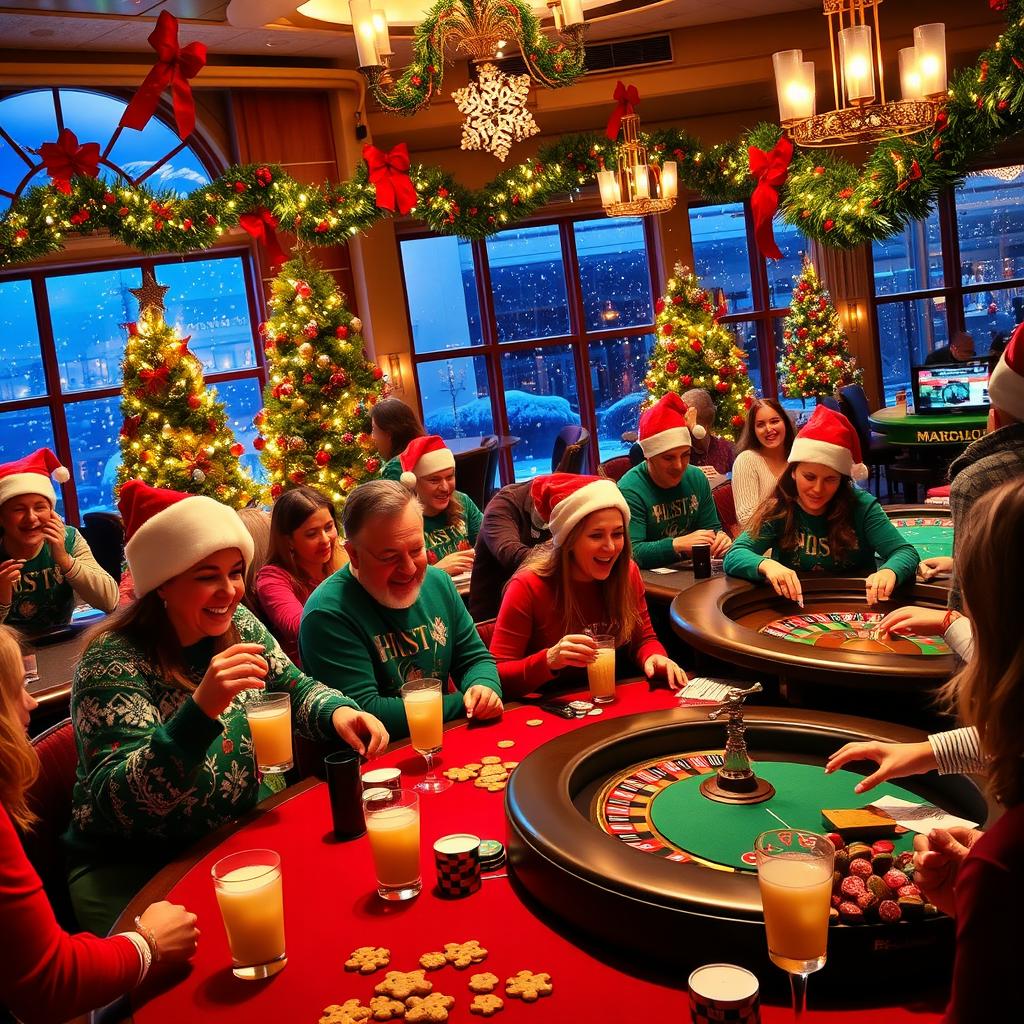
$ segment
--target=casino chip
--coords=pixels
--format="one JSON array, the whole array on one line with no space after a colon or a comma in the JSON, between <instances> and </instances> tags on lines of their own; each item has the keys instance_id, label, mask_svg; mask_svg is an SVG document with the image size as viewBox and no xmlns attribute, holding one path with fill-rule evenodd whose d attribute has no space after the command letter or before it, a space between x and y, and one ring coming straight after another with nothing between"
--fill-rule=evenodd
<instances>
[{"instance_id":1,"label":"casino chip","mask_svg":"<svg viewBox=\"0 0 1024 1024\"><path fill-rule=\"evenodd\" d=\"M496 870L505 863L506 853L504 846L500 841L492 839L486 839L481 841L479 848L480 867L482 872L488 872Z\"/></svg>"},{"instance_id":2,"label":"casino chip","mask_svg":"<svg viewBox=\"0 0 1024 1024\"><path fill-rule=\"evenodd\" d=\"M544 723L542 719L531 719L526 721L525 725L532 727L540 726Z\"/></svg>"}]
</instances>

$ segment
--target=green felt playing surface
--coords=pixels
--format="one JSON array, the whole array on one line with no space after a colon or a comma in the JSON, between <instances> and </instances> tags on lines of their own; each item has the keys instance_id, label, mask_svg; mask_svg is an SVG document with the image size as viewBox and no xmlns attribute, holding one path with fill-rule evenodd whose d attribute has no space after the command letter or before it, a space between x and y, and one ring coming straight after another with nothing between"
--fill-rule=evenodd
<instances>
[{"instance_id":1,"label":"green felt playing surface","mask_svg":"<svg viewBox=\"0 0 1024 1024\"><path fill-rule=\"evenodd\" d=\"M946 519L939 525L927 520L922 524L912 519L893 519L891 521L903 538L911 543L918 551L922 559L941 556L950 557L952 553L953 539L952 519Z\"/></svg>"},{"instance_id":2,"label":"green felt playing surface","mask_svg":"<svg viewBox=\"0 0 1024 1024\"><path fill-rule=\"evenodd\" d=\"M827 776L820 765L766 761L754 764L756 774L775 785L776 794L764 803L749 805L724 804L709 800L701 794L699 788L706 775L683 779L668 786L652 800L651 819L656 829L676 846L698 858L738 869L755 870L754 865L743 862L742 857L753 850L755 837L763 831L786 827L820 833L831 831L822 821L821 810L858 808L888 795L919 803L925 802L922 798L895 785L883 783L864 795L856 795L852 789L862 777L842 769ZM892 837L898 852L912 849L913 832Z\"/></svg>"}]
</instances>

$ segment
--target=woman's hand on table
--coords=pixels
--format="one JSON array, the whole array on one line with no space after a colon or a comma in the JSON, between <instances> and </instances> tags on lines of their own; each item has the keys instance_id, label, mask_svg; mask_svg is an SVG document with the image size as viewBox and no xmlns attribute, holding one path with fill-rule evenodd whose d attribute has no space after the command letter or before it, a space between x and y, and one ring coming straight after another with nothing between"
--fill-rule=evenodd
<instances>
[{"instance_id":1,"label":"woman's hand on table","mask_svg":"<svg viewBox=\"0 0 1024 1024\"><path fill-rule=\"evenodd\" d=\"M341 707L336 709L332 716L332 724L339 737L359 754L369 759L383 752L390 740L389 734L381 721L371 714L348 707Z\"/></svg>"},{"instance_id":2,"label":"woman's hand on table","mask_svg":"<svg viewBox=\"0 0 1024 1024\"><path fill-rule=\"evenodd\" d=\"M436 568L441 569L454 577L472 571L475 558L475 549L455 551L436 562Z\"/></svg>"},{"instance_id":3,"label":"woman's hand on table","mask_svg":"<svg viewBox=\"0 0 1024 1024\"><path fill-rule=\"evenodd\" d=\"M664 655L655 654L648 657L643 666L646 677L650 680L657 675L665 678L670 690L676 690L685 685L688 681L686 673L676 662Z\"/></svg>"},{"instance_id":4,"label":"woman's hand on table","mask_svg":"<svg viewBox=\"0 0 1024 1024\"><path fill-rule=\"evenodd\" d=\"M929 609L912 606L906 606L889 613L878 624L877 628L880 633L896 633L941 634L943 622L947 613L945 609Z\"/></svg>"},{"instance_id":5,"label":"woman's hand on table","mask_svg":"<svg viewBox=\"0 0 1024 1024\"><path fill-rule=\"evenodd\" d=\"M20 559L8 559L0 563L0 605L11 605L14 591L20 581L22 569L26 561Z\"/></svg>"},{"instance_id":6,"label":"woman's hand on table","mask_svg":"<svg viewBox=\"0 0 1024 1024\"><path fill-rule=\"evenodd\" d=\"M803 608L803 599L801 582L796 572L773 559L764 558L758 566L758 572L770 583L777 594L795 602Z\"/></svg>"},{"instance_id":7,"label":"woman's hand on table","mask_svg":"<svg viewBox=\"0 0 1024 1024\"><path fill-rule=\"evenodd\" d=\"M865 582L866 592L866 602L869 607L883 601L887 601L891 595L897 583L896 573L890 569L881 569L867 577Z\"/></svg>"},{"instance_id":8,"label":"woman's hand on table","mask_svg":"<svg viewBox=\"0 0 1024 1024\"><path fill-rule=\"evenodd\" d=\"M947 574L953 571L954 559L947 556L936 556L930 558L924 559L919 563L917 574L920 579L926 581L940 574Z\"/></svg>"},{"instance_id":9,"label":"woman's hand on table","mask_svg":"<svg viewBox=\"0 0 1024 1024\"><path fill-rule=\"evenodd\" d=\"M557 641L547 652L547 665L553 671L557 671L567 667L584 667L594 662L597 656L597 643L593 637L586 634L569 634Z\"/></svg>"},{"instance_id":10,"label":"woman's hand on table","mask_svg":"<svg viewBox=\"0 0 1024 1024\"><path fill-rule=\"evenodd\" d=\"M848 743L830 756L824 769L827 775L852 762L871 761L878 764L877 770L860 781L854 788L854 792L860 794L891 778L902 778L937 769L937 763L930 743L926 740L918 743L887 743L871 741Z\"/></svg>"},{"instance_id":11,"label":"woman's hand on table","mask_svg":"<svg viewBox=\"0 0 1024 1024\"><path fill-rule=\"evenodd\" d=\"M469 688L464 695L464 705L466 713L468 719L487 720L500 717L504 711L502 699L494 690L482 685L476 685Z\"/></svg>"},{"instance_id":12,"label":"woman's hand on table","mask_svg":"<svg viewBox=\"0 0 1024 1024\"><path fill-rule=\"evenodd\" d=\"M197 916L181 906L165 901L160 901L149 906L138 918L138 922L155 940L157 953L161 962L182 962L189 959L195 954L200 931L196 926Z\"/></svg>"},{"instance_id":13,"label":"woman's hand on table","mask_svg":"<svg viewBox=\"0 0 1024 1024\"><path fill-rule=\"evenodd\" d=\"M214 719L220 716L237 694L247 689L265 689L264 679L269 668L263 656L264 648L261 644L242 643L233 645L213 657L201 682L193 694L193 700L205 714Z\"/></svg>"},{"instance_id":14,"label":"woman's hand on table","mask_svg":"<svg viewBox=\"0 0 1024 1024\"><path fill-rule=\"evenodd\" d=\"M940 910L950 916L955 916L955 897L954 890L957 872L973 846L985 834L980 830L963 827L954 827L949 829L933 829L927 836L917 835L914 839L914 880L928 900Z\"/></svg>"},{"instance_id":15,"label":"woman's hand on table","mask_svg":"<svg viewBox=\"0 0 1024 1024\"><path fill-rule=\"evenodd\" d=\"M723 556L732 545L732 540L724 531L718 531L715 536L711 546L711 556L714 558L719 558Z\"/></svg>"}]
</instances>

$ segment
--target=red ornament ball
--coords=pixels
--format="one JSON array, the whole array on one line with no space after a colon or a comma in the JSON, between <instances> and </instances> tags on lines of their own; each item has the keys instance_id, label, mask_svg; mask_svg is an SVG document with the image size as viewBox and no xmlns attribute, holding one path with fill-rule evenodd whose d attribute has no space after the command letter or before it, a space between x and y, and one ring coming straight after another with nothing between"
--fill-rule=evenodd
<instances>
[{"instance_id":1,"label":"red ornament ball","mask_svg":"<svg viewBox=\"0 0 1024 1024\"><path fill-rule=\"evenodd\" d=\"M368 472L373 473L378 472L381 466L381 462L377 457L372 457L366 461L366 468Z\"/></svg>"},{"instance_id":2,"label":"red ornament ball","mask_svg":"<svg viewBox=\"0 0 1024 1024\"><path fill-rule=\"evenodd\" d=\"M351 444L355 440L354 435L350 432L346 432L342 437L343 442L347 444Z\"/></svg>"},{"instance_id":3,"label":"red ornament ball","mask_svg":"<svg viewBox=\"0 0 1024 1024\"><path fill-rule=\"evenodd\" d=\"M656 315L660 315L664 311L665 307L665 303L662 298L658 298L655 303L655 311Z\"/></svg>"},{"instance_id":4,"label":"red ornament ball","mask_svg":"<svg viewBox=\"0 0 1024 1024\"><path fill-rule=\"evenodd\" d=\"M806 338L809 332L807 328L802 327L797 330L797 337L802 340Z\"/></svg>"},{"instance_id":5,"label":"red ornament ball","mask_svg":"<svg viewBox=\"0 0 1024 1024\"><path fill-rule=\"evenodd\" d=\"M676 351L678 346L674 341L670 341L665 344L665 348L667 352L672 353Z\"/></svg>"},{"instance_id":6,"label":"red ornament ball","mask_svg":"<svg viewBox=\"0 0 1024 1024\"><path fill-rule=\"evenodd\" d=\"M831 232L835 226L833 219L826 219L823 225L825 232Z\"/></svg>"},{"instance_id":7,"label":"red ornament ball","mask_svg":"<svg viewBox=\"0 0 1024 1024\"><path fill-rule=\"evenodd\" d=\"M336 387L342 387L348 383L348 376L342 371L332 374L330 378L330 384Z\"/></svg>"},{"instance_id":8,"label":"red ornament ball","mask_svg":"<svg viewBox=\"0 0 1024 1024\"><path fill-rule=\"evenodd\" d=\"M375 380L380 380L383 376L383 372L380 367L374 365L373 372L373 376Z\"/></svg>"},{"instance_id":9,"label":"red ornament ball","mask_svg":"<svg viewBox=\"0 0 1024 1024\"><path fill-rule=\"evenodd\" d=\"M745 423L744 417L737 414L731 418L731 424L736 427L742 427Z\"/></svg>"},{"instance_id":10,"label":"red ornament ball","mask_svg":"<svg viewBox=\"0 0 1024 1024\"><path fill-rule=\"evenodd\" d=\"M690 386L693 382L693 377L688 374L681 376L681 381L684 386Z\"/></svg>"},{"instance_id":11,"label":"red ornament ball","mask_svg":"<svg viewBox=\"0 0 1024 1024\"><path fill-rule=\"evenodd\" d=\"M230 453L237 458L241 456L244 452L244 447L240 442L236 442L230 446Z\"/></svg>"},{"instance_id":12,"label":"red ornament ball","mask_svg":"<svg viewBox=\"0 0 1024 1024\"><path fill-rule=\"evenodd\" d=\"M693 352L698 353L702 351L703 346L699 339L693 339L690 344L690 347Z\"/></svg>"},{"instance_id":13,"label":"red ornament ball","mask_svg":"<svg viewBox=\"0 0 1024 1024\"><path fill-rule=\"evenodd\" d=\"M317 465L322 467L327 465L330 460L330 455L327 451L320 449L315 455L315 461Z\"/></svg>"},{"instance_id":14,"label":"red ornament ball","mask_svg":"<svg viewBox=\"0 0 1024 1024\"><path fill-rule=\"evenodd\" d=\"M282 485L276 483L271 486L270 493L272 498L276 498L280 496L283 491Z\"/></svg>"},{"instance_id":15,"label":"red ornament ball","mask_svg":"<svg viewBox=\"0 0 1024 1024\"><path fill-rule=\"evenodd\" d=\"M303 334L306 338L315 339L319 333L319 327L315 322L311 321L303 329Z\"/></svg>"},{"instance_id":16,"label":"red ornament ball","mask_svg":"<svg viewBox=\"0 0 1024 1024\"><path fill-rule=\"evenodd\" d=\"M662 334L666 336L671 336L674 331L674 325L670 323L665 323L662 328Z\"/></svg>"},{"instance_id":17,"label":"red ornament ball","mask_svg":"<svg viewBox=\"0 0 1024 1024\"><path fill-rule=\"evenodd\" d=\"M263 451L265 447L266 443L265 438L258 436L252 441L254 450L259 451Z\"/></svg>"},{"instance_id":18,"label":"red ornament ball","mask_svg":"<svg viewBox=\"0 0 1024 1024\"><path fill-rule=\"evenodd\" d=\"M288 476L290 481L296 484L300 484L304 482L306 475L304 471L300 469L291 471Z\"/></svg>"},{"instance_id":19,"label":"red ornament ball","mask_svg":"<svg viewBox=\"0 0 1024 1024\"><path fill-rule=\"evenodd\" d=\"M190 409L194 410L199 408L201 404L201 400L199 396L193 394L188 396L187 403Z\"/></svg>"},{"instance_id":20,"label":"red ornament ball","mask_svg":"<svg viewBox=\"0 0 1024 1024\"><path fill-rule=\"evenodd\" d=\"M336 337L340 339L344 339L348 338L349 334L349 328L345 325L341 325L336 328L335 333Z\"/></svg>"},{"instance_id":21,"label":"red ornament ball","mask_svg":"<svg viewBox=\"0 0 1024 1024\"><path fill-rule=\"evenodd\" d=\"M676 295L672 297L672 303L675 305L681 305L684 300L682 295Z\"/></svg>"},{"instance_id":22,"label":"red ornament ball","mask_svg":"<svg viewBox=\"0 0 1024 1024\"><path fill-rule=\"evenodd\" d=\"M670 360L665 367L666 372L670 374L674 374L678 372L678 363L674 360Z\"/></svg>"},{"instance_id":23,"label":"red ornament ball","mask_svg":"<svg viewBox=\"0 0 1024 1024\"><path fill-rule=\"evenodd\" d=\"M721 393L725 393L729 389L729 385L727 381L719 381L716 385L716 390Z\"/></svg>"},{"instance_id":24,"label":"red ornament ball","mask_svg":"<svg viewBox=\"0 0 1024 1024\"><path fill-rule=\"evenodd\" d=\"M303 280L298 280L295 285L295 291L298 296L302 298L308 298L312 295L312 290L308 283Z\"/></svg>"}]
</instances>

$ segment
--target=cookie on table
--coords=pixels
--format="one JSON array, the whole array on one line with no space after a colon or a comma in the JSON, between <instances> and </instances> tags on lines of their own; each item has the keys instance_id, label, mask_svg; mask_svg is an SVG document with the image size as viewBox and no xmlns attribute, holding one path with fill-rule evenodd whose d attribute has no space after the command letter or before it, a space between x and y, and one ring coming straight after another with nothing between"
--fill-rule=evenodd
<instances>
[{"instance_id":1,"label":"cookie on table","mask_svg":"<svg viewBox=\"0 0 1024 1024\"><path fill-rule=\"evenodd\" d=\"M426 980L424 969L407 972L393 971L387 972L384 980L376 985L374 991L380 995L386 995L397 1000L406 1000L413 996L425 996L433 991L433 983Z\"/></svg>"},{"instance_id":2,"label":"cookie on table","mask_svg":"<svg viewBox=\"0 0 1024 1024\"><path fill-rule=\"evenodd\" d=\"M500 997L490 994L479 994L474 997L470 1004L470 1012L479 1015L486 1017L490 1017L504 1008L504 1002Z\"/></svg>"},{"instance_id":3,"label":"cookie on table","mask_svg":"<svg viewBox=\"0 0 1024 1024\"><path fill-rule=\"evenodd\" d=\"M363 1006L358 999L350 999L341 1004L333 1004L326 1007L319 1020L319 1024L360 1024L369 1018L371 1012L369 1008Z\"/></svg>"},{"instance_id":4,"label":"cookie on table","mask_svg":"<svg viewBox=\"0 0 1024 1024\"><path fill-rule=\"evenodd\" d=\"M389 965L390 959L390 950L380 947L362 946L353 951L345 963L345 969L349 971L357 971L362 974L370 974Z\"/></svg>"},{"instance_id":5,"label":"cookie on table","mask_svg":"<svg viewBox=\"0 0 1024 1024\"><path fill-rule=\"evenodd\" d=\"M444 953L446 960L458 969L464 969L474 964L482 962L488 956L488 950L480 946L478 940L470 940L463 943L446 943L444 947Z\"/></svg>"},{"instance_id":6,"label":"cookie on table","mask_svg":"<svg viewBox=\"0 0 1024 1024\"><path fill-rule=\"evenodd\" d=\"M483 766L492 765L497 765L501 763L502 758L498 756L490 755L481 758L481 763Z\"/></svg>"},{"instance_id":7,"label":"cookie on table","mask_svg":"<svg viewBox=\"0 0 1024 1024\"><path fill-rule=\"evenodd\" d=\"M419 964L424 968L428 970L437 970L444 967L448 962L447 958L443 952L436 951L432 951L422 954L419 958Z\"/></svg>"},{"instance_id":8,"label":"cookie on table","mask_svg":"<svg viewBox=\"0 0 1024 1024\"><path fill-rule=\"evenodd\" d=\"M385 995L376 995L369 1000L369 1008L374 1021L388 1021L405 1017L406 1010L405 1003Z\"/></svg>"},{"instance_id":9,"label":"cookie on table","mask_svg":"<svg viewBox=\"0 0 1024 1024\"><path fill-rule=\"evenodd\" d=\"M491 993L497 986L500 980L495 974L488 972L471 975L468 985L469 989L475 993L480 994Z\"/></svg>"},{"instance_id":10,"label":"cookie on table","mask_svg":"<svg viewBox=\"0 0 1024 1024\"><path fill-rule=\"evenodd\" d=\"M450 780L457 782L465 782L477 778L478 772L468 767L463 767L455 766L443 771L443 775Z\"/></svg>"},{"instance_id":11,"label":"cookie on table","mask_svg":"<svg viewBox=\"0 0 1024 1024\"><path fill-rule=\"evenodd\" d=\"M507 996L521 999L525 1002L535 1002L539 997L551 995L553 989L550 974L544 972L535 974L528 970L521 970L513 976L506 979L505 991Z\"/></svg>"},{"instance_id":12,"label":"cookie on table","mask_svg":"<svg viewBox=\"0 0 1024 1024\"><path fill-rule=\"evenodd\" d=\"M410 1024L418 1024L422 1022L429 1024L443 1024L448 1020L450 1008L454 1005L455 1001L453 997L438 993L432 993L424 998L414 996L407 999L405 1019Z\"/></svg>"}]
</instances>

